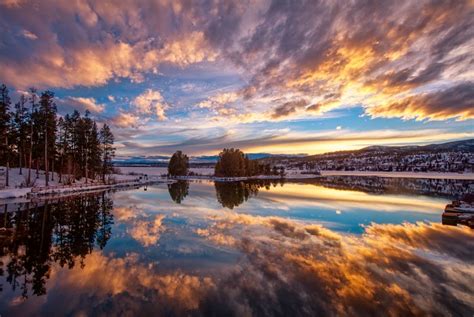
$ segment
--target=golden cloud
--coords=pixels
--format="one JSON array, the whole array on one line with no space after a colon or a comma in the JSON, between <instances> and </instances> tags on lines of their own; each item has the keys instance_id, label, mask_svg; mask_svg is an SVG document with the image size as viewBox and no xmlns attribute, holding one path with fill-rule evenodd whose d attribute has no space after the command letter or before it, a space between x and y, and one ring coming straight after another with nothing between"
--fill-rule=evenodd
<instances>
[{"instance_id":1,"label":"golden cloud","mask_svg":"<svg viewBox=\"0 0 474 317\"><path fill-rule=\"evenodd\" d=\"M151 89L146 89L143 93L139 95L132 101L132 105L134 105L136 111L140 114L155 114L158 120L162 121L167 119L165 113L165 109L169 108L164 99L159 91L155 91Z\"/></svg>"}]
</instances>

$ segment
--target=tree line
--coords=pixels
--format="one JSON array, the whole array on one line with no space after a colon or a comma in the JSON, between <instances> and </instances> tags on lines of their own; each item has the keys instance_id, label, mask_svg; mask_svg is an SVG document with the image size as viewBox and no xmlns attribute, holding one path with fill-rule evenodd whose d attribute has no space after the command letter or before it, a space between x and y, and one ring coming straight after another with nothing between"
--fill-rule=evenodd
<instances>
[{"instance_id":1,"label":"tree line","mask_svg":"<svg viewBox=\"0 0 474 317\"><path fill-rule=\"evenodd\" d=\"M239 149L229 148L231 149L225 149L219 153L219 157L215 167L215 176L220 177L242 177L262 175L277 175L284 176L285 172L283 167L272 166L269 164L263 164L256 160L252 160Z\"/></svg>"},{"instance_id":2,"label":"tree line","mask_svg":"<svg viewBox=\"0 0 474 317\"><path fill-rule=\"evenodd\" d=\"M249 159L248 155L244 154L241 150L232 148L228 149L225 148L219 155L215 168L214 175L218 177L243 177L263 175L278 175L282 177L285 175L285 170L283 166L279 167L268 164L263 164L256 160ZM189 172L189 157L180 151L176 151L170 159L168 166L168 175L173 176L186 176Z\"/></svg>"},{"instance_id":3,"label":"tree line","mask_svg":"<svg viewBox=\"0 0 474 317\"><path fill-rule=\"evenodd\" d=\"M0 136L4 139L0 141L0 165L5 167L5 185L9 187L9 168L14 167L19 167L19 174L25 176L24 186L33 186L41 170L45 172L45 185L49 186L49 181L54 179L56 172L59 182L69 184L84 177L86 182L99 178L105 182L107 175L113 171L112 160L115 154L114 137L109 126L105 124L99 129L96 122L91 118L87 110L83 116L77 111L63 116L58 116L54 93L48 90L39 93L35 88L31 88L27 94L22 94L16 104L12 107L8 89L5 85L0 85Z\"/></svg>"}]
</instances>

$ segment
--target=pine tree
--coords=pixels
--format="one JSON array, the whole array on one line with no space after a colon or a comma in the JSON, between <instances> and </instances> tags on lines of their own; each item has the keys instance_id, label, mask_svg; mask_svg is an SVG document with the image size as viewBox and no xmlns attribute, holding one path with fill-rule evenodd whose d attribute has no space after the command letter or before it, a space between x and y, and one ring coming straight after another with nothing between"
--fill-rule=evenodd
<instances>
[{"instance_id":1,"label":"pine tree","mask_svg":"<svg viewBox=\"0 0 474 317\"><path fill-rule=\"evenodd\" d=\"M8 139L9 134L10 130L10 117L9 110L11 102L8 89L3 83L0 87L0 134L3 139L1 146L1 158L3 163L5 163L6 170L5 173L5 186L9 186L9 161L10 151Z\"/></svg>"},{"instance_id":2,"label":"pine tree","mask_svg":"<svg viewBox=\"0 0 474 317\"><path fill-rule=\"evenodd\" d=\"M89 167L91 177L94 179L97 174L100 174L101 168L100 170L101 162L101 145L98 131L96 122L92 121L89 133L87 151L88 151L87 155L88 159L87 164Z\"/></svg>"},{"instance_id":3,"label":"pine tree","mask_svg":"<svg viewBox=\"0 0 474 317\"><path fill-rule=\"evenodd\" d=\"M113 167L112 160L115 155L115 148L113 147L114 141L114 137L108 125L105 123L100 131L100 142L102 149L102 170L101 168L102 175L102 179L105 183L105 176L113 171Z\"/></svg>"},{"instance_id":4,"label":"pine tree","mask_svg":"<svg viewBox=\"0 0 474 317\"><path fill-rule=\"evenodd\" d=\"M44 147L44 159L45 181L45 185L48 186L49 182L50 159L55 156L55 149L56 123L56 115L57 109L54 100L54 93L50 91L46 91L41 94L40 102L39 115L41 122L43 130L43 136L42 140Z\"/></svg>"},{"instance_id":5,"label":"pine tree","mask_svg":"<svg viewBox=\"0 0 474 317\"><path fill-rule=\"evenodd\" d=\"M185 176L188 174L189 164L189 160L188 156L182 153L182 151L178 151L174 153L170 159L168 166L168 174L171 176Z\"/></svg>"},{"instance_id":6,"label":"pine tree","mask_svg":"<svg viewBox=\"0 0 474 317\"><path fill-rule=\"evenodd\" d=\"M67 153L68 167L68 174L72 176L74 181L77 176L76 171L76 167L78 164L77 160L79 159L79 135L77 127L81 118L80 113L76 110L74 110L73 114L69 117L66 123L69 128L69 148L71 150Z\"/></svg>"},{"instance_id":7,"label":"pine tree","mask_svg":"<svg viewBox=\"0 0 474 317\"><path fill-rule=\"evenodd\" d=\"M67 131L66 122L64 118L60 117L58 120L57 133L57 142L56 146L58 155L58 164L59 182L62 183L63 181L63 175L64 159L65 153L66 155L67 144L66 140L67 136Z\"/></svg>"},{"instance_id":8,"label":"pine tree","mask_svg":"<svg viewBox=\"0 0 474 317\"><path fill-rule=\"evenodd\" d=\"M13 114L13 122L15 141L16 147L17 145L18 159L19 175L22 175L22 169L23 165L26 165L26 142L28 134L28 112L26 107L27 101L27 97L23 94L22 94L19 101L15 105L15 111Z\"/></svg>"},{"instance_id":9,"label":"pine tree","mask_svg":"<svg viewBox=\"0 0 474 317\"><path fill-rule=\"evenodd\" d=\"M29 140L28 153L29 151L28 160L28 174L26 183L27 187L31 185L31 174L34 150L36 149L36 142L38 138L37 135L36 123L38 115L37 114L38 110L37 97L37 90L34 88L30 88L30 111L28 116L29 136Z\"/></svg>"}]
</instances>

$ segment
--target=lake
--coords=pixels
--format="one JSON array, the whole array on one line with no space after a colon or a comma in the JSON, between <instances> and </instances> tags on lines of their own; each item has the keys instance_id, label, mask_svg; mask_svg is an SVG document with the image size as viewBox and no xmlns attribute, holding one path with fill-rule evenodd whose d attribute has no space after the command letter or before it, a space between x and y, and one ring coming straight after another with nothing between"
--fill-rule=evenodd
<instances>
[{"instance_id":1,"label":"lake","mask_svg":"<svg viewBox=\"0 0 474 317\"><path fill-rule=\"evenodd\" d=\"M129 190L86 195L65 199L43 199L0 206L3 213L0 219L1 267L0 316L122 315L263 316L328 316L409 315L472 316L474 309L474 231L465 225L443 225L442 213L446 204L474 190L474 183L467 181L386 179L365 177L329 177L295 182L259 181L216 183L206 181L156 185Z\"/></svg>"}]
</instances>

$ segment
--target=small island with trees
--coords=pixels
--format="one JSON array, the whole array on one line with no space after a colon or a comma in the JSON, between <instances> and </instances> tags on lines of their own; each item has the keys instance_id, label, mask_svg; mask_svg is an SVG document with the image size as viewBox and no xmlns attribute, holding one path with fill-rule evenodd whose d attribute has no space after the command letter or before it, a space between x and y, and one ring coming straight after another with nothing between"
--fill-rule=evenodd
<instances>
[{"instance_id":1,"label":"small island with trees","mask_svg":"<svg viewBox=\"0 0 474 317\"><path fill-rule=\"evenodd\" d=\"M244 153L241 150L232 148L229 149L225 148L219 155L217 162L214 169L214 175L213 179L220 180L236 180L256 178L260 177L269 178L282 178L286 176L284 166L279 167L268 164L263 164L256 160L252 160ZM181 151L177 151L172 156L168 165L168 177L176 178L193 177L198 176L189 171L189 157Z\"/></svg>"}]
</instances>

